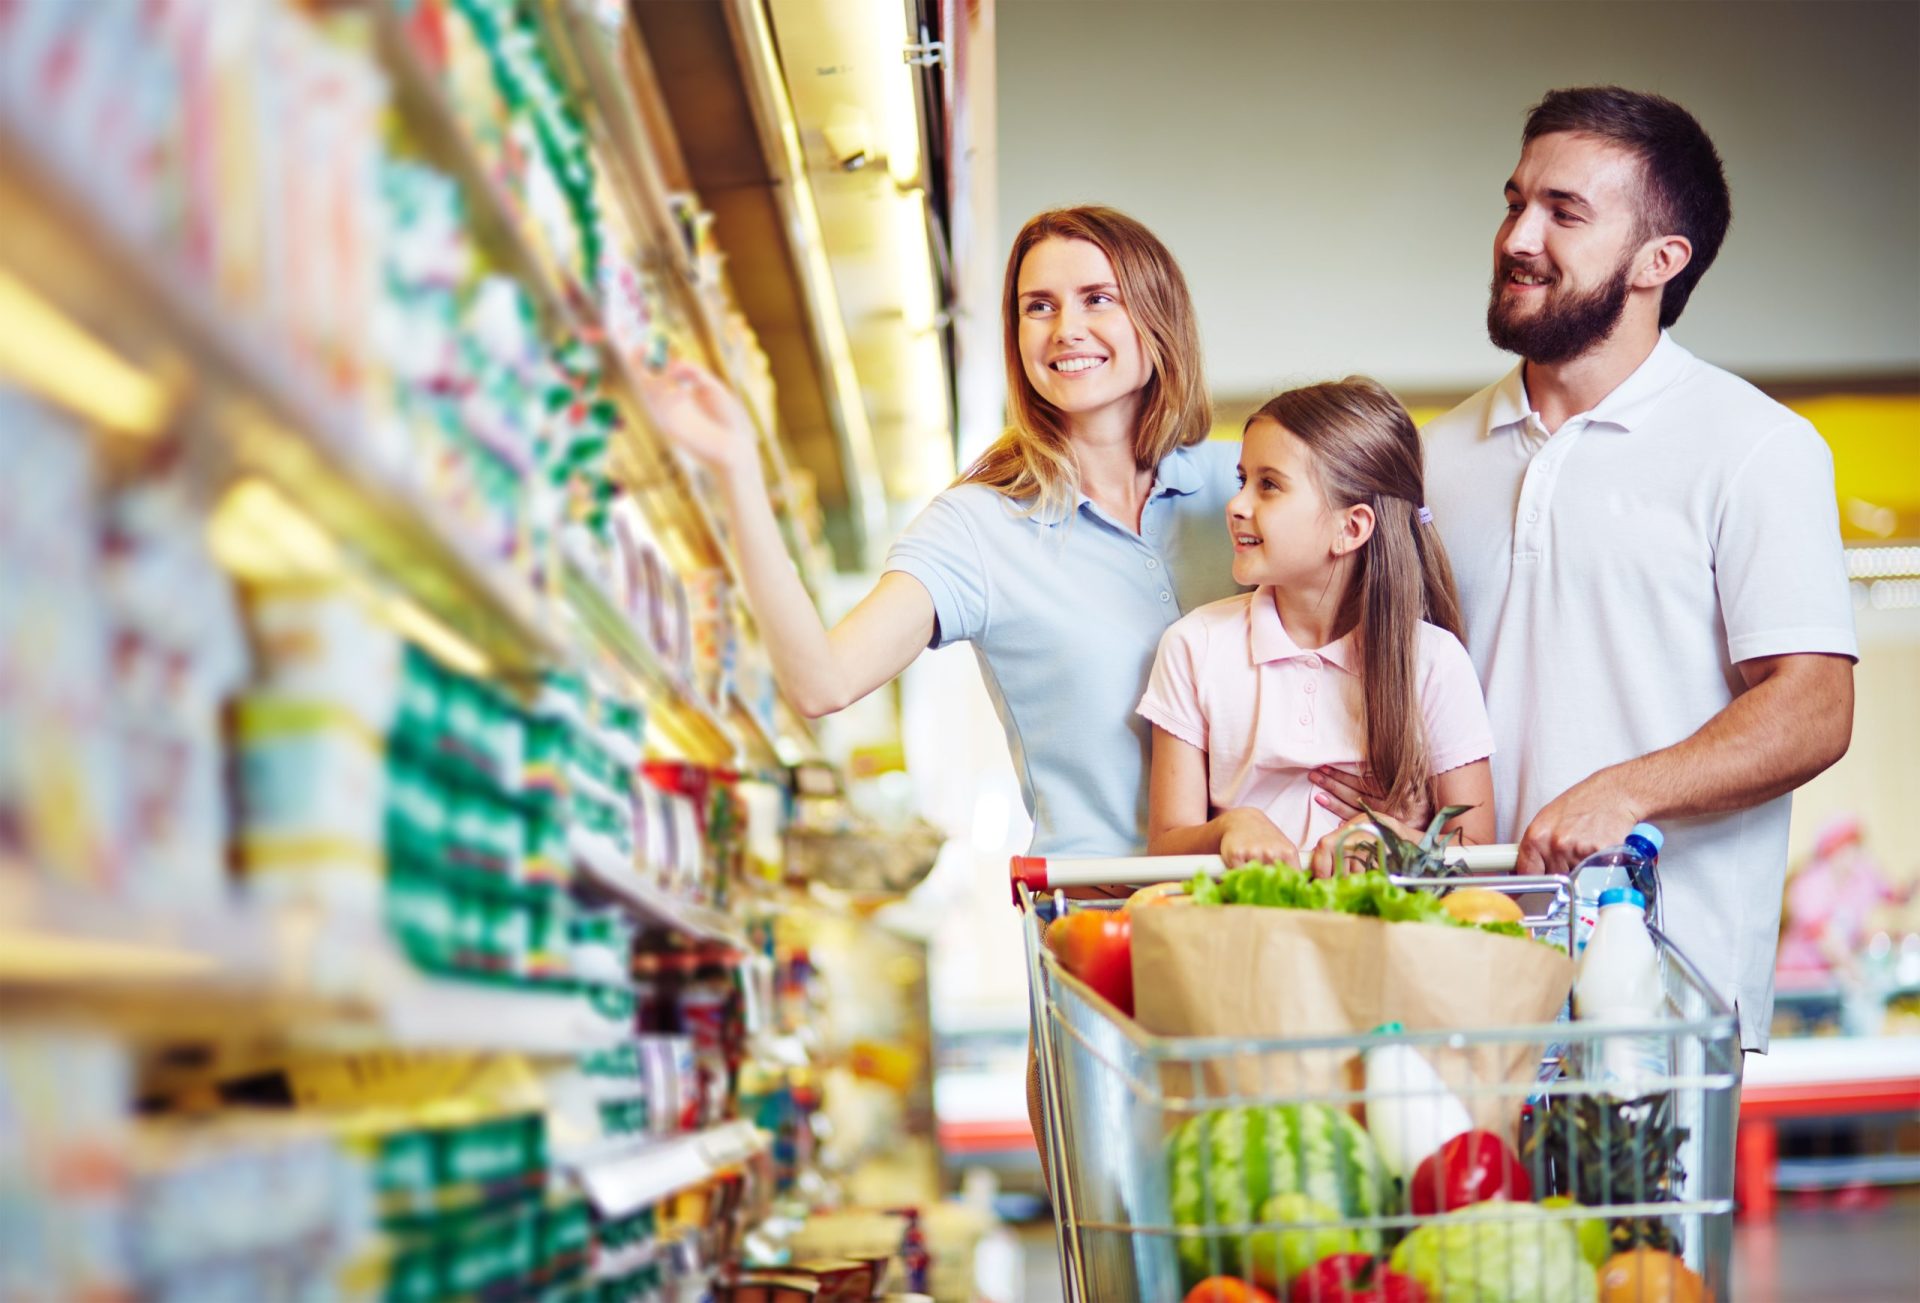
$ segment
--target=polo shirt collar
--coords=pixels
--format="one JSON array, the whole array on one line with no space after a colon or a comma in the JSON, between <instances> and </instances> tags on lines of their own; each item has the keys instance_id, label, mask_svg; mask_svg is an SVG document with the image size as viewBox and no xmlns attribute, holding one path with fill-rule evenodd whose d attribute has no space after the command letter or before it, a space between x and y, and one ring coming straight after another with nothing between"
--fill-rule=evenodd
<instances>
[{"instance_id":1,"label":"polo shirt collar","mask_svg":"<svg viewBox=\"0 0 1920 1303\"><path fill-rule=\"evenodd\" d=\"M1314 655L1350 673L1356 673L1357 652L1352 631L1319 649L1302 649L1297 645L1279 617L1272 585L1261 585L1249 598L1250 650L1254 664L1272 663Z\"/></svg>"},{"instance_id":2,"label":"polo shirt collar","mask_svg":"<svg viewBox=\"0 0 1920 1303\"><path fill-rule=\"evenodd\" d=\"M1204 477L1189 448L1177 448L1163 458L1156 471L1155 480L1149 491L1149 500L1167 496L1186 496L1200 491L1204 486ZM1079 492L1072 510L1059 507L1043 508L1032 513L1031 519L1038 524L1051 527L1062 524L1073 515L1094 505L1089 494Z\"/></svg>"},{"instance_id":3,"label":"polo shirt collar","mask_svg":"<svg viewBox=\"0 0 1920 1303\"><path fill-rule=\"evenodd\" d=\"M1635 428L1657 404L1661 395L1678 379L1692 358L1692 354L1672 340L1668 332L1663 329L1653 350L1640 366L1584 416L1588 424L1606 424L1626 431ZM1495 387L1490 408L1489 435L1524 426L1535 411L1526 393L1523 362L1515 366Z\"/></svg>"}]
</instances>

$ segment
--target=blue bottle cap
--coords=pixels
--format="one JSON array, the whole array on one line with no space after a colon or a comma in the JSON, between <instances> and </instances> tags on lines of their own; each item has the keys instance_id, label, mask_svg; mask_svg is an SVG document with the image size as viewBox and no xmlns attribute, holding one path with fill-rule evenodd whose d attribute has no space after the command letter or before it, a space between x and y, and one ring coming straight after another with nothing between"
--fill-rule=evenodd
<instances>
[{"instance_id":1,"label":"blue bottle cap","mask_svg":"<svg viewBox=\"0 0 1920 1303\"><path fill-rule=\"evenodd\" d=\"M1644 895L1636 889L1625 887L1617 887L1602 891L1599 900L1599 906L1603 909L1611 905L1629 904L1644 911L1646 903Z\"/></svg>"},{"instance_id":2,"label":"blue bottle cap","mask_svg":"<svg viewBox=\"0 0 1920 1303\"><path fill-rule=\"evenodd\" d=\"M1654 824L1642 822L1635 825L1629 833L1629 837L1639 837L1651 844L1657 854L1664 846L1664 835Z\"/></svg>"}]
</instances>

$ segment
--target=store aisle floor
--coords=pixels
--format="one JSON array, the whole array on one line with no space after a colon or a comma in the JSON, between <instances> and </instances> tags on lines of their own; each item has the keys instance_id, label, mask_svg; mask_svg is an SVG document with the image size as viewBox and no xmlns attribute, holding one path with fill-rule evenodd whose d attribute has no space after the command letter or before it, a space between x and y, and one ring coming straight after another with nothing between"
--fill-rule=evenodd
<instances>
[{"instance_id":1,"label":"store aisle floor","mask_svg":"<svg viewBox=\"0 0 1920 1303\"><path fill-rule=\"evenodd\" d=\"M1920 1274L1920 1192L1909 1192L1874 1210L1785 1209L1771 1226L1741 1226L1736 1230L1734 1303L1913 1303ZM1062 1296L1051 1226L1042 1223L1022 1229L1024 1296L1016 1299L993 1299L990 1303L1058 1303Z\"/></svg>"}]
</instances>

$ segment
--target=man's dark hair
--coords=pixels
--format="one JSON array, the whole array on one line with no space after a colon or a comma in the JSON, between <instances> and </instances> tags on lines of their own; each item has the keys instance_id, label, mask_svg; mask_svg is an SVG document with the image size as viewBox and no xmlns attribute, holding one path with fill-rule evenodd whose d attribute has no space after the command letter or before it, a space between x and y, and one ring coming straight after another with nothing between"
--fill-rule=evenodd
<instances>
[{"instance_id":1,"label":"man's dark hair","mask_svg":"<svg viewBox=\"0 0 1920 1303\"><path fill-rule=\"evenodd\" d=\"M1577 133L1595 136L1626 149L1639 160L1642 183L1639 240L1676 233L1689 239L1693 253L1687 266L1664 287L1659 326L1670 327L1680 316L1695 286L1715 259L1731 221L1731 201L1722 163L1713 143L1696 119L1681 106L1663 97L1610 85L1552 90L1528 113L1522 145L1548 134Z\"/></svg>"}]
</instances>

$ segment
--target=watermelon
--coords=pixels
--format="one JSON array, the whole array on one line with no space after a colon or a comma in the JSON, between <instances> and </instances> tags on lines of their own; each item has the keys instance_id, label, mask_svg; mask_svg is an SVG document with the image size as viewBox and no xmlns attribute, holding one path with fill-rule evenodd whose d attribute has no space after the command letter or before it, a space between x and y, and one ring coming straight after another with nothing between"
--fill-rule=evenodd
<instances>
[{"instance_id":1,"label":"watermelon","mask_svg":"<svg viewBox=\"0 0 1920 1303\"><path fill-rule=\"evenodd\" d=\"M1227 1226L1260 1222L1274 1196L1302 1195L1345 1219L1393 1213L1394 1186L1369 1134L1346 1112L1314 1103L1220 1109L1191 1117L1177 1128L1170 1143L1172 1220L1179 1227ZM1178 1238L1180 1259L1190 1282L1214 1274L1272 1277L1272 1256L1258 1253L1258 1238L1235 1234L1214 1236L1184 1235ZM1378 1231L1357 1231L1354 1251L1372 1253L1379 1249Z\"/></svg>"}]
</instances>

